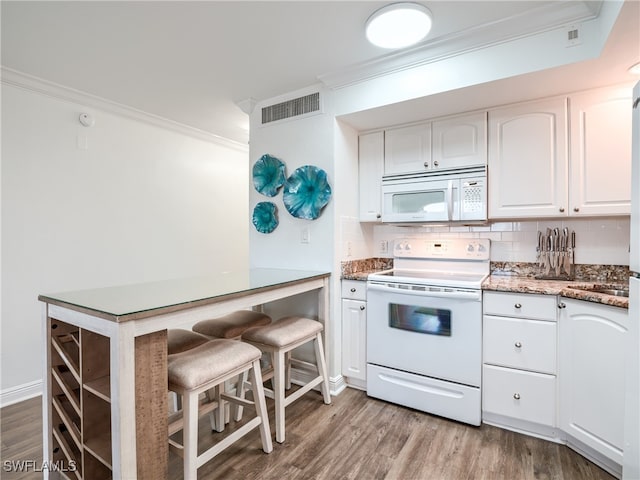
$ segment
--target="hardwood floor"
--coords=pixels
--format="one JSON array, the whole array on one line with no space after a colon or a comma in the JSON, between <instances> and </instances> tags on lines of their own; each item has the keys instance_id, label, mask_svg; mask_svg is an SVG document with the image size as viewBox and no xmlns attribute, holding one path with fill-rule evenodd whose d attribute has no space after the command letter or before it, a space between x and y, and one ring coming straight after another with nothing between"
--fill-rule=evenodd
<instances>
[{"instance_id":1,"label":"hardwood floor","mask_svg":"<svg viewBox=\"0 0 640 480\"><path fill-rule=\"evenodd\" d=\"M369 398L361 391L348 389L332 399L332 405L324 405L319 394L309 393L287 408L287 438L283 444L274 443L272 454L263 454L257 430L200 468L198 472L201 479L249 480L254 479L341 479L432 480L485 479L489 480L552 479L581 480L615 478L565 446L485 425L474 427ZM40 473L8 473L5 468L5 461L28 460L41 461L41 423L40 398L36 398L1 409L2 460L3 470L0 477L9 480L42 478ZM170 453L169 467L171 479L182 479L181 459ZM219 434L208 431L208 418L202 418L200 435L202 446Z\"/></svg>"}]
</instances>

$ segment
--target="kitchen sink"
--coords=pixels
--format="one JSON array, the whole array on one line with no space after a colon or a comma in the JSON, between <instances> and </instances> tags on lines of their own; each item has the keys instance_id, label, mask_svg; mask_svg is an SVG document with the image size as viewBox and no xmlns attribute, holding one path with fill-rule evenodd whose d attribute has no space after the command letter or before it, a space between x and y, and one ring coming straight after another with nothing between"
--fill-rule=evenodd
<instances>
[{"instance_id":1,"label":"kitchen sink","mask_svg":"<svg viewBox=\"0 0 640 480\"><path fill-rule=\"evenodd\" d=\"M606 286L591 285L587 286L569 286L569 288L576 289L584 291L605 294L614 296L625 297L629 297L629 292L628 288L619 287L611 286Z\"/></svg>"}]
</instances>

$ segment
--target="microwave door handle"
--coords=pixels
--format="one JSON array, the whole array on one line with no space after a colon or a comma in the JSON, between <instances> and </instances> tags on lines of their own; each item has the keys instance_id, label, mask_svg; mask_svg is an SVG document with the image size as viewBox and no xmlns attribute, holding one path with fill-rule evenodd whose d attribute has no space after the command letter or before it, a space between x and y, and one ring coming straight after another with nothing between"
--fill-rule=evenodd
<instances>
[{"instance_id":1,"label":"microwave door handle","mask_svg":"<svg viewBox=\"0 0 640 480\"><path fill-rule=\"evenodd\" d=\"M452 221L453 213L453 181L449 179L448 184L448 188L447 193L448 197L447 201L448 219L450 221Z\"/></svg>"}]
</instances>

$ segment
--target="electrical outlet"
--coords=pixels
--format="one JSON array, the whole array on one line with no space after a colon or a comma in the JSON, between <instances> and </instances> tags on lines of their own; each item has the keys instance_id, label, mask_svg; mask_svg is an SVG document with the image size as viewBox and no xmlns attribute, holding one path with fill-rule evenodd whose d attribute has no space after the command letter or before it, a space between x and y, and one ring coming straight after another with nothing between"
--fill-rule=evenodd
<instances>
[{"instance_id":1,"label":"electrical outlet","mask_svg":"<svg viewBox=\"0 0 640 480\"><path fill-rule=\"evenodd\" d=\"M380 252L381 254L385 254L388 253L388 242L387 240L384 240L380 241Z\"/></svg>"},{"instance_id":2,"label":"electrical outlet","mask_svg":"<svg viewBox=\"0 0 640 480\"><path fill-rule=\"evenodd\" d=\"M352 255L352 243L351 241L347 241L347 246L346 244L347 250L347 257L351 257Z\"/></svg>"}]
</instances>

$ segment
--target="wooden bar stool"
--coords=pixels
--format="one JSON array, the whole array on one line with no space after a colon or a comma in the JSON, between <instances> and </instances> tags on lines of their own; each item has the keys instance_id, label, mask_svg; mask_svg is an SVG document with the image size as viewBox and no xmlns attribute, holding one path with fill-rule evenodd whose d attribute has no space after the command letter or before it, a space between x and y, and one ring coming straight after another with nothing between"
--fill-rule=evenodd
<instances>
[{"instance_id":1,"label":"wooden bar stool","mask_svg":"<svg viewBox=\"0 0 640 480\"><path fill-rule=\"evenodd\" d=\"M223 316L198 322L192 328L193 331L213 338L224 338L229 339L238 338L249 329L256 327L265 326L272 323L271 317L261 312L249 310L239 310Z\"/></svg>"},{"instance_id":2,"label":"wooden bar stool","mask_svg":"<svg viewBox=\"0 0 640 480\"><path fill-rule=\"evenodd\" d=\"M294 316L284 318L267 326L249 330L242 336L242 340L256 346L262 351L270 354L272 359L272 368L264 372L263 381L273 377L274 386L276 441L282 443L285 439L285 408L317 385L321 385L322 394L325 404L330 404L329 382L323 348L322 335L323 325L317 321L302 317ZM294 349L310 341L314 342L317 376L290 395L285 396L285 386L289 386L290 353ZM245 388L242 382L241 389Z\"/></svg>"},{"instance_id":3,"label":"wooden bar stool","mask_svg":"<svg viewBox=\"0 0 640 480\"><path fill-rule=\"evenodd\" d=\"M169 424L169 436L183 429L183 445L169 438L170 449L183 458L184 478L188 480L196 479L198 468L254 429L259 427L263 451L268 454L273 450L263 388L260 364L261 351L246 343L224 339L216 339L181 353L168 356L168 370L169 390L183 396L183 412L182 417ZM217 409L218 412L224 412L224 402L256 407L256 416L245 424L199 455L198 450L198 421L201 415ZM251 375L251 383L253 387L253 402L226 393L224 387L226 381L248 371ZM199 394L214 388L216 392L214 400L199 406Z\"/></svg>"}]
</instances>

